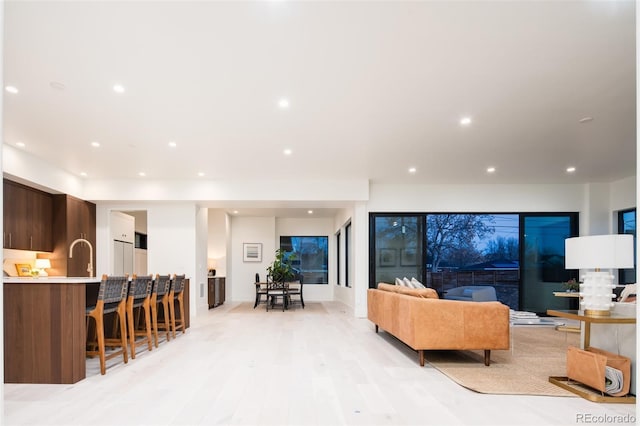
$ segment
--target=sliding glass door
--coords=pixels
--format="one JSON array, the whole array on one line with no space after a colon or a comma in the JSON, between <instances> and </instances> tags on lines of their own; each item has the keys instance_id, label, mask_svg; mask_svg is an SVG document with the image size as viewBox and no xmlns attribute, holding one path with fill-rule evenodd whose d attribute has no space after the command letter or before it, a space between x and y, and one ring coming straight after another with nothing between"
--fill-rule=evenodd
<instances>
[{"instance_id":1,"label":"sliding glass door","mask_svg":"<svg viewBox=\"0 0 640 426\"><path fill-rule=\"evenodd\" d=\"M373 278L370 282L370 286L374 287L380 282L394 283L396 278L415 278L422 282L423 272L423 263L424 215L393 215L377 214L371 222L373 239L371 246L371 255L375 262L370 262L371 268L370 273Z\"/></svg>"},{"instance_id":2,"label":"sliding glass door","mask_svg":"<svg viewBox=\"0 0 640 426\"><path fill-rule=\"evenodd\" d=\"M521 243L521 276L520 309L545 314L547 309L569 309L571 303L570 298L554 296L554 292L566 290L562 284L571 278L576 278L576 271L569 271L565 269L565 239L578 234L576 213L568 213L566 214L522 214L520 219Z\"/></svg>"}]
</instances>

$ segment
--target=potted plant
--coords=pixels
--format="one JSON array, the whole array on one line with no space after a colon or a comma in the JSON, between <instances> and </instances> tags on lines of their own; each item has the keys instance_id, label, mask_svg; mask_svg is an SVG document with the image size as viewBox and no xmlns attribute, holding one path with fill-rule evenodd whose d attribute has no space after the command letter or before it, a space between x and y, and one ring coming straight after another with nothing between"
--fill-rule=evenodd
<instances>
[{"instance_id":1,"label":"potted plant","mask_svg":"<svg viewBox=\"0 0 640 426\"><path fill-rule=\"evenodd\" d=\"M290 262L295 259L295 254L291 253L288 257L283 249L278 249L276 252L274 261L267 267L267 272L270 277L272 282L277 283L283 283L291 280L294 278L295 274Z\"/></svg>"},{"instance_id":2,"label":"potted plant","mask_svg":"<svg viewBox=\"0 0 640 426\"><path fill-rule=\"evenodd\" d=\"M576 279L573 278L563 283L564 286L567 292L574 292L579 291L579 284Z\"/></svg>"}]
</instances>

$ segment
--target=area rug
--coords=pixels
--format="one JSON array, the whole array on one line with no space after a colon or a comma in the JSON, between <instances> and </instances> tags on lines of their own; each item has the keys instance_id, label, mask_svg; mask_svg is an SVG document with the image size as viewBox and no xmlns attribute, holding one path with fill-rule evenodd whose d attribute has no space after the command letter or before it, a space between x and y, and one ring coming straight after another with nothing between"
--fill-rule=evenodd
<instances>
[{"instance_id":1,"label":"area rug","mask_svg":"<svg viewBox=\"0 0 640 426\"><path fill-rule=\"evenodd\" d=\"M283 312L281 305L275 306L272 310L271 307L267 313L265 303L260 304L254 309L254 302L242 302L228 311L230 313L253 313L257 314L272 313L296 314L303 313L322 313L326 314L327 312L321 302L305 302L305 308L303 309L301 305L297 303Z\"/></svg>"},{"instance_id":2,"label":"area rug","mask_svg":"<svg viewBox=\"0 0 640 426\"><path fill-rule=\"evenodd\" d=\"M462 386L479 393L496 394L559 396L575 397L576 395L548 382L549 376L566 376L566 348L570 345L579 346L579 334L559 331L551 327L512 327L511 350L491 350L491 364L488 368L483 362L483 351L426 351L425 355L428 363Z\"/></svg>"}]
</instances>

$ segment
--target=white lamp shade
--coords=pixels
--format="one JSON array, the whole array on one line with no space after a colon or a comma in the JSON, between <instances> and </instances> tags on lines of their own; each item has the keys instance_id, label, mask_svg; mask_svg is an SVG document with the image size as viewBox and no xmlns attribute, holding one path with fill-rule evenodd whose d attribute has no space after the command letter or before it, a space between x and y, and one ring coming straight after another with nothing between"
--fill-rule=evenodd
<instances>
[{"instance_id":1,"label":"white lamp shade","mask_svg":"<svg viewBox=\"0 0 640 426\"><path fill-rule=\"evenodd\" d=\"M35 267L39 269L51 268L51 264L49 259L36 259L35 263Z\"/></svg>"},{"instance_id":2,"label":"white lamp shade","mask_svg":"<svg viewBox=\"0 0 640 426\"><path fill-rule=\"evenodd\" d=\"M615 234L611 235L604 235L588 236L569 238L565 240L565 265L566 269L587 269L634 268L634 261L633 236L628 234Z\"/></svg>"}]
</instances>

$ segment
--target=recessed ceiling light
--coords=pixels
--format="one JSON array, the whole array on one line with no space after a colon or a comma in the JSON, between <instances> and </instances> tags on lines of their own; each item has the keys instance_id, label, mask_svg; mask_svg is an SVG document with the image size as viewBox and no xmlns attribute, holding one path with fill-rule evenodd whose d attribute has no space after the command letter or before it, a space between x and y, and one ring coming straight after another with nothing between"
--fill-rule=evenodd
<instances>
[{"instance_id":1,"label":"recessed ceiling light","mask_svg":"<svg viewBox=\"0 0 640 426\"><path fill-rule=\"evenodd\" d=\"M205 176L205 173L203 172L198 172L198 176L201 177Z\"/></svg>"},{"instance_id":2,"label":"recessed ceiling light","mask_svg":"<svg viewBox=\"0 0 640 426\"><path fill-rule=\"evenodd\" d=\"M18 93L18 89L16 87L12 86L6 86L5 89L8 92L13 94L17 94Z\"/></svg>"},{"instance_id":3,"label":"recessed ceiling light","mask_svg":"<svg viewBox=\"0 0 640 426\"><path fill-rule=\"evenodd\" d=\"M566 170L567 173L572 173L576 171L576 167L570 166L572 167L568 167Z\"/></svg>"},{"instance_id":4,"label":"recessed ceiling light","mask_svg":"<svg viewBox=\"0 0 640 426\"><path fill-rule=\"evenodd\" d=\"M21 147L19 148L24 148L26 146L25 143L21 142L16 142L16 146Z\"/></svg>"},{"instance_id":5,"label":"recessed ceiling light","mask_svg":"<svg viewBox=\"0 0 640 426\"><path fill-rule=\"evenodd\" d=\"M289 108L290 104L288 99L287 99L284 98L279 100L278 105L280 108L285 109Z\"/></svg>"},{"instance_id":6,"label":"recessed ceiling light","mask_svg":"<svg viewBox=\"0 0 640 426\"><path fill-rule=\"evenodd\" d=\"M488 173L494 173L496 170L496 168L494 167L488 167L487 170Z\"/></svg>"},{"instance_id":7,"label":"recessed ceiling light","mask_svg":"<svg viewBox=\"0 0 640 426\"><path fill-rule=\"evenodd\" d=\"M464 117L460 119L460 125L465 126L466 126L470 125L472 121L471 117Z\"/></svg>"},{"instance_id":8,"label":"recessed ceiling light","mask_svg":"<svg viewBox=\"0 0 640 426\"><path fill-rule=\"evenodd\" d=\"M168 143L169 147L175 148L176 146L177 148L177 143L173 141L171 141Z\"/></svg>"},{"instance_id":9,"label":"recessed ceiling light","mask_svg":"<svg viewBox=\"0 0 640 426\"><path fill-rule=\"evenodd\" d=\"M125 92L125 88L121 85L119 84L117 84L113 86L113 90L117 93L123 93Z\"/></svg>"},{"instance_id":10,"label":"recessed ceiling light","mask_svg":"<svg viewBox=\"0 0 640 426\"><path fill-rule=\"evenodd\" d=\"M87 173L85 172L81 172L80 175L84 177L88 176L87 175Z\"/></svg>"},{"instance_id":11,"label":"recessed ceiling light","mask_svg":"<svg viewBox=\"0 0 640 426\"><path fill-rule=\"evenodd\" d=\"M283 153L288 156L292 155L293 151L290 149L284 149Z\"/></svg>"},{"instance_id":12,"label":"recessed ceiling light","mask_svg":"<svg viewBox=\"0 0 640 426\"><path fill-rule=\"evenodd\" d=\"M146 173L144 172L139 172L138 175L142 177L146 176Z\"/></svg>"},{"instance_id":13,"label":"recessed ceiling light","mask_svg":"<svg viewBox=\"0 0 640 426\"><path fill-rule=\"evenodd\" d=\"M239 212L238 210L235 210L231 213L236 214L240 213Z\"/></svg>"},{"instance_id":14,"label":"recessed ceiling light","mask_svg":"<svg viewBox=\"0 0 640 426\"><path fill-rule=\"evenodd\" d=\"M585 123L588 122L593 121L593 117L587 116L582 118L578 121L581 123Z\"/></svg>"},{"instance_id":15,"label":"recessed ceiling light","mask_svg":"<svg viewBox=\"0 0 640 426\"><path fill-rule=\"evenodd\" d=\"M414 174L412 173L416 173L417 169L414 167L410 167L408 170L408 172Z\"/></svg>"},{"instance_id":16,"label":"recessed ceiling light","mask_svg":"<svg viewBox=\"0 0 640 426\"><path fill-rule=\"evenodd\" d=\"M309 214L313 214L313 210L308 210L307 214L308 213Z\"/></svg>"},{"instance_id":17,"label":"recessed ceiling light","mask_svg":"<svg viewBox=\"0 0 640 426\"><path fill-rule=\"evenodd\" d=\"M91 146L95 147L97 147L95 148L100 147L100 143L96 141L92 141L94 142L91 142Z\"/></svg>"}]
</instances>

